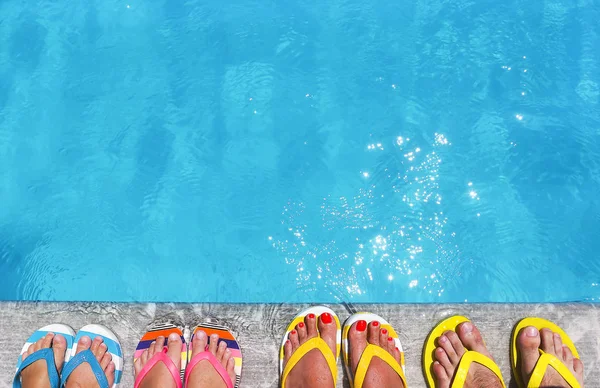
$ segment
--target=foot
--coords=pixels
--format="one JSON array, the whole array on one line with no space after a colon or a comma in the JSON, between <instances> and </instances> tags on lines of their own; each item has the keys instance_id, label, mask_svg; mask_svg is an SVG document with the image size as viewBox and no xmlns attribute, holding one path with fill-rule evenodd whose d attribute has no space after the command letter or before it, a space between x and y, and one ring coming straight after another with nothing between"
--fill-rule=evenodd
<instances>
[{"instance_id":1,"label":"foot","mask_svg":"<svg viewBox=\"0 0 600 388\"><path fill-rule=\"evenodd\" d=\"M335 356L337 350L336 347L337 327L332 315L328 313L324 313L318 317L311 313L306 316L303 322L298 323L294 330L289 333L288 338L284 346L284 368L290 358L299 347L310 339L320 336L330 348ZM289 374L286 381L286 388L301 388L319 387L323 388L334 387L334 380L325 358L319 350L313 349L306 354L300 360L292 369Z\"/></svg>"},{"instance_id":2,"label":"foot","mask_svg":"<svg viewBox=\"0 0 600 388\"><path fill-rule=\"evenodd\" d=\"M433 366L433 372L435 379L436 388L449 388L463 355L469 350L478 352L491 359L493 359L486 346L477 327L470 322L464 322L459 325L456 332L450 331L446 331L438 340L438 346L435 351L435 360ZM465 384L465 388L502 388L501 380L489 369L477 363L471 363Z\"/></svg>"},{"instance_id":3,"label":"foot","mask_svg":"<svg viewBox=\"0 0 600 388\"><path fill-rule=\"evenodd\" d=\"M171 374L163 362L156 363L141 382L139 388L175 388L176 384ZM157 353L161 353L165 345L165 337L159 336L142 354L134 363L135 374L136 378L147 363ZM181 362L182 342L180 336L172 332L168 337L167 346L167 355L174 363L178 370L181 369Z\"/></svg>"},{"instance_id":4,"label":"foot","mask_svg":"<svg viewBox=\"0 0 600 388\"><path fill-rule=\"evenodd\" d=\"M35 352L42 349L51 348L53 349L56 370L60 373L62 369L64 362L67 344L65 338L61 335L56 335L52 333L48 333L36 342L30 345L26 352L22 356L23 361ZM22 386L25 388L31 387L50 388L50 384L46 361L44 360L39 360L26 367L21 373Z\"/></svg>"},{"instance_id":5,"label":"foot","mask_svg":"<svg viewBox=\"0 0 600 388\"><path fill-rule=\"evenodd\" d=\"M90 349L99 363L108 381L109 386L113 386L115 375L115 365L112 361L112 356L108 353L106 344L104 344L102 337L98 336L93 341L87 336L82 336L77 344L76 354L86 350ZM89 364L83 363L75 368L65 383L66 388L94 388L99 387L97 380Z\"/></svg>"},{"instance_id":6,"label":"foot","mask_svg":"<svg viewBox=\"0 0 600 388\"><path fill-rule=\"evenodd\" d=\"M368 344L379 346L391 354L396 361L400 364L400 350L395 346L395 342L386 329L382 329L379 321L373 321L367 325L367 321L361 320L354 323L351 327L348 333L350 367L352 376L354 376L360 360L361 356ZM400 377L390 366L379 358L374 357L371 361L366 374L363 387L367 388L376 387L389 387L400 388L404 386Z\"/></svg>"},{"instance_id":7,"label":"foot","mask_svg":"<svg viewBox=\"0 0 600 388\"><path fill-rule=\"evenodd\" d=\"M226 384L208 360L203 360L198 363L190 373L189 379L186 388L226 388ZM218 361L226 370L232 382L235 384L236 379L235 370L235 360L232 355L231 350L227 347L227 343L224 341L219 342L219 336L215 334L210 336L210 344L207 348ZM208 343L208 336L204 331L198 330L195 334L192 343L192 359L195 355L205 351Z\"/></svg>"},{"instance_id":8,"label":"foot","mask_svg":"<svg viewBox=\"0 0 600 388\"><path fill-rule=\"evenodd\" d=\"M565 345L563 345L560 335L544 328L540 332L534 327L530 326L520 330L517 341L517 350L519 354L520 363L519 367L523 381L528 382L540 355L539 351L540 347L544 352L554 355L565 364L583 388L583 363L578 359L574 357L570 349ZM554 388L571 387L552 367L548 367L545 375L542 381L541 387Z\"/></svg>"}]
</instances>

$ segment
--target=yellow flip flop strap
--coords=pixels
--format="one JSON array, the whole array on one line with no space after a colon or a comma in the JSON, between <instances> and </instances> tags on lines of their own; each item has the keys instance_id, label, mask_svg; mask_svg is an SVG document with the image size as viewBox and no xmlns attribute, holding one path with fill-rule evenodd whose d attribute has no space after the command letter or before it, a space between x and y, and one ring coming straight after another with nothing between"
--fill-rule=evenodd
<instances>
[{"instance_id":1,"label":"yellow flip flop strap","mask_svg":"<svg viewBox=\"0 0 600 388\"><path fill-rule=\"evenodd\" d=\"M368 344L360 358L354 379L354 388L362 388L370 364L373 357L378 357L392 368L400 377L405 387L407 387L406 379L402 368L389 352L378 346Z\"/></svg>"},{"instance_id":2,"label":"yellow flip flop strap","mask_svg":"<svg viewBox=\"0 0 600 388\"><path fill-rule=\"evenodd\" d=\"M540 348L540 353L541 355L537 362L528 384L528 388L535 388L540 387L543 378L549 366L552 366L569 385L573 388L580 388L580 384L575 377L562 361L553 355L543 352Z\"/></svg>"},{"instance_id":3,"label":"yellow flip flop strap","mask_svg":"<svg viewBox=\"0 0 600 388\"><path fill-rule=\"evenodd\" d=\"M498 377L501 382L503 387L506 388L499 368L495 362L489 358L478 352L472 351L467 351L462 357L454 377L452 388L462 388L464 385L470 368L472 363L475 362L484 366L493 372Z\"/></svg>"},{"instance_id":4,"label":"yellow flip flop strap","mask_svg":"<svg viewBox=\"0 0 600 388\"><path fill-rule=\"evenodd\" d=\"M286 364L282 376L282 388L285 388L286 379L293 368L302 358L305 355L312 350L317 349L322 353L325 358L333 377L334 385L335 386L337 379L337 366L336 357L331 350L325 341L318 336L307 341L296 350Z\"/></svg>"}]
</instances>

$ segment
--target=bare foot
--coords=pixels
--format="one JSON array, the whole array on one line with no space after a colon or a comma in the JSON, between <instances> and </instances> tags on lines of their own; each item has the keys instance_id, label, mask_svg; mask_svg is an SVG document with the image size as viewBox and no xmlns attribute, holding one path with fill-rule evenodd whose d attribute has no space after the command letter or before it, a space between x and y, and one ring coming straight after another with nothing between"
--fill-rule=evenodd
<instances>
[{"instance_id":1,"label":"bare foot","mask_svg":"<svg viewBox=\"0 0 600 388\"><path fill-rule=\"evenodd\" d=\"M382 348L392 355L395 360L400 364L400 352L396 347L394 341L386 329L382 329L379 321L373 321L367 325L367 321L361 320L354 323L349 330L348 335L350 367L352 375L354 376L361 357L368 343ZM396 387L400 388L404 386L400 377L390 366L378 357L373 357L367 371L363 385L365 388L376 387Z\"/></svg>"},{"instance_id":2,"label":"bare foot","mask_svg":"<svg viewBox=\"0 0 600 388\"><path fill-rule=\"evenodd\" d=\"M61 335L56 335L52 333L48 333L36 342L30 345L27 351L22 356L23 361L30 355L39 350L51 347L53 350L56 369L60 375L64 362L67 343L65 338ZM33 363L24 369L21 373L22 388L50 388L50 384L46 361L42 359Z\"/></svg>"},{"instance_id":3,"label":"bare foot","mask_svg":"<svg viewBox=\"0 0 600 388\"><path fill-rule=\"evenodd\" d=\"M226 385L222 378L208 360L201 360L190 373L186 388L226 388ZM235 360L225 341L219 342L219 337L216 333L210 336L210 343L208 350L219 362L226 370L232 382L235 384L236 379L235 368ZM199 329L195 334L192 343L192 358L197 354L205 351L208 341L207 333Z\"/></svg>"},{"instance_id":4,"label":"bare foot","mask_svg":"<svg viewBox=\"0 0 600 388\"><path fill-rule=\"evenodd\" d=\"M454 331L446 331L438 340L438 347L435 351L435 361L433 366L433 370L435 378L436 388L449 388L456 371L458 367L462 356L469 350L478 352L491 359L493 359L484 343L480 333L476 326L469 322L464 322L457 326L456 334ZM502 388L502 384L498 377L490 370L484 366L477 363L471 363L465 384L465 388Z\"/></svg>"},{"instance_id":5,"label":"bare foot","mask_svg":"<svg viewBox=\"0 0 600 388\"><path fill-rule=\"evenodd\" d=\"M176 387L176 383L173 379L173 377L163 362L156 363L141 382L139 388L163 388ZM137 377L143 368L156 353L161 353L165 345L165 337L159 336L142 354L134 363L135 375ZM171 333L168 338L167 345L167 355L179 370L181 365L182 342L180 336L175 333Z\"/></svg>"},{"instance_id":6,"label":"bare foot","mask_svg":"<svg viewBox=\"0 0 600 388\"><path fill-rule=\"evenodd\" d=\"M107 347L104 343L102 337L98 336L92 341L87 335L80 338L77 344L76 355L86 350L90 349L103 370L108 381L109 386L113 386L115 375L115 366L111 354L107 352ZM97 380L89 364L83 363L75 368L68 378L65 384L66 388L94 388L99 387Z\"/></svg>"},{"instance_id":7,"label":"bare foot","mask_svg":"<svg viewBox=\"0 0 600 388\"><path fill-rule=\"evenodd\" d=\"M298 323L294 330L289 333L288 338L284 346L284 368L294 352L303 344L310 339L320 336L324 340L335 355L336 351L337 326L331 314L327 313L320 315L318 319L315 315L311 313L306 316L303 322ZM286 388L334 387L334 380L325 358L319 350L313 349L306 354L300 360L292 369L289 374L286 381Z\"/></svg>"},{"instance_id":8,"label":"bare foot","mask_svg":"<svg viewBox=\"0 0 600 388\"><path fill-rule=\"evenodd\" d=\"M521 377L524 382L528 382L538 360L540 356L539 350L540 348L546 353L552 354L562 361L576 378L583 388L583 363L578 359L573 357L571 350L567 346L563 345L560 335L544 328L540 332L534 326L530 326L523 329L519 332L517 343L517 349L519 353ZM567 388L571 386L557 373L555 369L549 366L542 380L541 387L548 388Z\"/></svg>"}]
</instances>

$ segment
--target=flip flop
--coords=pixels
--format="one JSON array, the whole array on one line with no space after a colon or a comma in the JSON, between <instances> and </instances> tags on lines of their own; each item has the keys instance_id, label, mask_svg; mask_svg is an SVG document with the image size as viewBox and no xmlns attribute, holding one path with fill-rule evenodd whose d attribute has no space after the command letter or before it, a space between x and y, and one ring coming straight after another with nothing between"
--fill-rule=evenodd
<instances>
[{"instance_id":1,"label":"flip flop","mask_svg":"<svg viewBox=\"0 0 600 388\"><path fill-rule=\"evenodd\" d=\"M463 316L452 316L439 323L430 333L425 343L423 358L423 368L428 384L429 388L435 388L435 381L433 375L433 364L435 360L434 354L437 347L436 343L439 337L446 331L452 331L456 332L458 325L465 322L470 322L469 319ZM477 363L484 366L493 372L499 379L503 387L506 388L500 369L494 361L488 357L478 352L467 350L461 358L457 369L453 377L452 388L460 388L464 386L468 373L472 363Z\"/></svg>"},{"instance_id":2,"label":"flip flop","mask_svg":"<svg viewBox=\"0 0 600 388\"><path fill-rule=\"evenodd\" d=\"M75 333L71 327L61 324L51 324L41 328L32 334L27 340L22 349L17 362L16 373L13 382L13 388L21 388L21 372L34 362L43 359L46 361L51 388L58 388L60 385L60 377L55 365L54 354L52 347L36 351L24 360L22 360L22 355L27 352L29 347L40 339L44 337L49 333L60 334L65 338L67 343L65 355L65 363L69 361L70 357L70 350L74 341Z\"/></svg>"},{"instance_id":3,"label":"flip flop","mask_svg":"<svg viewBox=\"0 0 600 388\"><path fill-rule=\"evenodd\" d=\"M184 378L185 386L188 386L187 382L193 369L200 361L207 360L221 377L228 388L238 388L241 382L242 362L242 355L240 346L235 337L227 327L212 323L202 323L194 328L189 347L188 356L188 365L186 369ZM210 343L210 336L216 333L219 337L219 342L225 341L229 350L230 350L235 361L235 382L232 381L227 372L227 371L210 351L207 350ZM194 335L200 330L204 331L208 337L207 347L204 351L199 353L192 358L193 341Z\"/></svg>"},{"instance_id":4,"label":"flip flop","mask_svg":"<svg viewBox=\"0 0 600 388\"><path fill-rule=\"evenodd\" d=\"M162 362L167 368L172 376L177 388L181 388L187 360L187 350L183 333L181 329L174 325L169 323L161 323L151 325L138 343L134 356L134 362L141 357L142 353L149 348L152 343L160 336L165 337L165 345L162 352L156 353L144 366L136 378L134 387L137 388L144 378L157 363ZM181 360L181 368L178 368L167 355L167 350L168 336L173 333L179 335L182 341Z\"/></svg>"},{"instance_id":5,"label":"flip flop","mask_svg":"<svg viewBox=\"0 0 600 388\"><path fill-rule=\"evenodd\" d=\"M71 357L70 361L66 363L63 369L62 376L61 388L64 386L71 373L80 365L84 363L89 364L95 376L100 388L109 388L108 381L103 370L90 349L85 350L76 355L77 344L81 337L88 336L92 341L99 336L103 338L103 342L107 347L107 352L111 354L113 363L115 364L115 378L112 388L116 388L119 384L122 376L123 367L122 348L115 334L109 329L102 325L92 324L83 327L79 330L71 348Z\"/></svg>"},{"instance_id":6,"label":"flip flop","mask_svg":"<svg viewBox=\"0 0 600 388\"><path fill-rule=\"evenodd\" d=\"M518 368L519 364L519 354L517 350L517 339L520 331L524 328L530 326L536 327L539 330L546 328L560 335L563 344L569 348L573 354L574 358L580 358L576 348L573 342L563 329L552 322L541 318L534 317L530 317L522 320L516 325L513 331L511 341L511 367L519 388L530 387L539 387L546 372L549 366L555 369L564 380L573 388L579 388L580 384L565 364L555 356L545 352L541 349L539 349L540 356L531 375L528 385L526 385L522 379L521 374Z\"/></svg>"},{"instance_id":7,"label":"flip flop","mask_svg":"<svg viewBox=\"0 0 600 388\"><path fill-rule=\"evenodd\" d=\"M383 318L375 314L364 312L359 312L350 316L344 323L342 338L342 346L344 358L344 363L351 387L362 388L370 363L374 357L379 358L391 367L399 376L406 388L407 386L405 371L405 360L402 345L397 334L391 325ZM381 347L374 345L368 343L359 361L355 376L352 376L350 365L349 350L349 342L348 335L351 327L356 321L364 320L368 324L374 321L378 321L382 327L388 331L388 335L393 338L395 345L400 351L400 363L398 363L390 353Z\"/></svg>"},{"instance_id":8,"label":"flip flop","mask_svg":"<svg viewBox=\"0 0 600 388\"><path fill-rule=\"evenodd\" d=\"M326 360L332 375L335 387L337 380L337 361L340 355L341 335L341 327L339 319L335 313L330 309L324 306L313 306L299 313L288 326L282 340L280 348L280 373L281 387L285 388L286 379L293 368L306 354L312 350L317 349L322 353ZM304 321L306 316L312 313L318 319L323 313L328 313L333 317L337 327L336 344L336 353L335 356L324 340L318 336L307 341L296 350L288 361L284 369L284 346L288 338L290 332L295 329L297 324Z\"/></svg>"}]
</instances>

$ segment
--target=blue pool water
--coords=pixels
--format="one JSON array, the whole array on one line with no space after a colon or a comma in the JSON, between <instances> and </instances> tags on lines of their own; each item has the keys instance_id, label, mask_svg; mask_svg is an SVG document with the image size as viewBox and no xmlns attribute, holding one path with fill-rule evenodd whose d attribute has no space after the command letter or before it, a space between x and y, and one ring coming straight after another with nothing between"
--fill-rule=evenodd
<instances>
[{"instance_id":1,"label":"blue pool water","mask_svg":"<svg viewBox=\"0 0 600 388\"><path fill-rule=\"evenodd\" d=\"M48 300L266 302L469 302L598 300L600 290L600 4L590 0L486 1L426 0L394 2L374 0L274 1L107 0L39 2L4 0L0 7L0 300Z\"/></svg>"}]
</instances>

